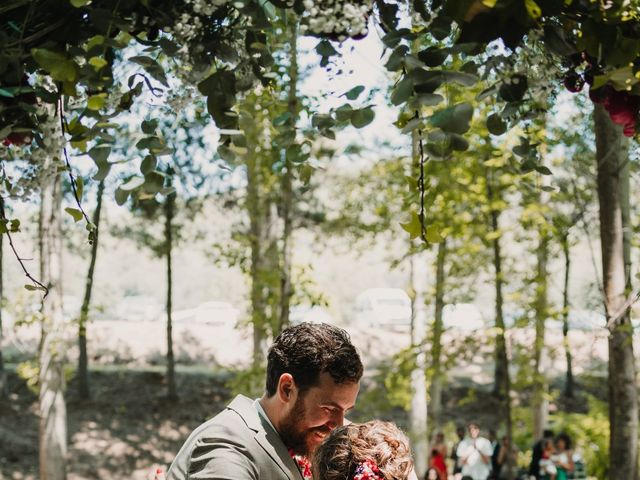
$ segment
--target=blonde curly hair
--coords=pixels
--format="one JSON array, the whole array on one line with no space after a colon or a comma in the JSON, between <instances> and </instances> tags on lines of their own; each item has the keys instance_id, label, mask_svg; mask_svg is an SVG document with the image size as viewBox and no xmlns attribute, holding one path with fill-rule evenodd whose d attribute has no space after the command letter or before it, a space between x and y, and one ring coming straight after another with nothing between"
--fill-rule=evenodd
<instances>
[{"instance_id":1,"label":"blonde curly hair","mask_svg":"<svg viewBox=\"0 0 640 480\"><path fill-rule=\"evenodd\" d=\"M373 461L377 466L383 480L406 480L413 468L413 464L408 440L404 433L393 423L376 420L361 424L351 424L336 428L324 442L319 446L314 455L313 468L313 479L318 480L350 480L354 477L358 465L368 460Z\"/></svg>"}]
</instances>

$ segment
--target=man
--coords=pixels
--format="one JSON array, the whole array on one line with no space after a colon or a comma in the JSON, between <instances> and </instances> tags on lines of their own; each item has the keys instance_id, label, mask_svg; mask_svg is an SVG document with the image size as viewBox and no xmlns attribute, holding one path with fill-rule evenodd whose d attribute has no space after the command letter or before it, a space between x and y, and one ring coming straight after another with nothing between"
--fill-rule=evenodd
<instances>
[{"instance_id":1,"label":"man","mask_svg":"<svg viewBox=\"0 0 640 480\"><path fill-rule=\"evenodd\" d=\"M335 428L343 424L345 413L353 408L359 389L359 382L364 371L361 360L347 333L342 329L326 324L319 325L305 323L285 329L276 339L268 352L267 367L266 392L258 401L239 395L220 414L198 427L188 438L168 471L167 480L302 480L303 473L291 454L309 457L326 436Z\"/></svg>"},{"instance_id":2,"label":"man","mask_svg":"<svg viewBox=\"0 0 640 480\"><path fill-rule=\"evenodd\" d=\"M491 443L485 438L479 436L480 428L478 424L474 423L468 423L468 437L461 441L457 449L457 455L462 467L462 477L468 476L475 480L487 480L491 472L491 460L492 450Z\"/></svg>"},{"instance_id":3,"label":"man","mask_svg":"<svg viewBox=\"0 0 640 480\"><path fill-rule=\"evenodd\" d=\"M541 461L545 443L550 440L553 440L554 434L552 430L545 429L543 432L543 438L539 440L534 444L532 454L532 459L529 468L529 472L530 478L534 478L537 480L541 479L540 470L540 461Z\"/></svg>"}]
</instances>

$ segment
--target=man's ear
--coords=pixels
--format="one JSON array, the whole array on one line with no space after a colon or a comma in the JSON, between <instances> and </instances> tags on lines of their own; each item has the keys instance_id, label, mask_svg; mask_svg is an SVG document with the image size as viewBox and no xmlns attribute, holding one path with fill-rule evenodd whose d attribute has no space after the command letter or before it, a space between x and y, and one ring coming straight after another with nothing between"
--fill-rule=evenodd
<instances>
[{"instance_id":1,"label":"man's ear","mask_svg":"<svg viewBox=\"0 0 640 480\"><path fill-rule=\"evenodd\" d=\"M297 389L292 375L288 373L283 373L279 379L277 393L281 402L288 403L295 400L297 393Z\"/></svg>"}]
</instances>

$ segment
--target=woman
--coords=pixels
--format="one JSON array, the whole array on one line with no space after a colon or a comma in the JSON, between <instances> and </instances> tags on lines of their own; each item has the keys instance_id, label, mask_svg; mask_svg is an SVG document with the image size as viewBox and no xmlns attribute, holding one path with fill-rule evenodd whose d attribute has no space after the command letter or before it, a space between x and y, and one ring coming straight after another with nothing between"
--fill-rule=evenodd
<instances>
[{"instance_id":1,"label":"woman","mask_svg":"<svg viewBox=\"0 0 640 480\"><path fill-rule=\"evenodd\" d=\"M555 451L551 458L557 470L555 480L567 480L569 473L574 471L573 453L571 450L571 441L569 436L563 432L556 437L555 444Z\"/></svg>"},{"instance_id":2,"label":"woman","mask_svg":"<svg viewBox=\"0 0 640 480\"><path fill-rule=\"evenodd\" d=\"M362 424L351 424L336 428L318 448L315 453L313 464L313 479L318 480L409 480L413 467L409 445L407 437L392 423L375 420Z\"/></svg>"},{"instance_id":3,"label":"woman","mask_svg":"<svg viewBox=\"0 0 640 480\"><path fill-rule=\"evenodd\" d=\"M438 474L437 480L447 480L448 477L446 463L445 459L447 458L447 449L444 438L444 434L442 432L438 432L435 436L434 442L432 444L430 449L431 453L429 461L430 467L435 469Z\"/></svg>"}]
</instances>

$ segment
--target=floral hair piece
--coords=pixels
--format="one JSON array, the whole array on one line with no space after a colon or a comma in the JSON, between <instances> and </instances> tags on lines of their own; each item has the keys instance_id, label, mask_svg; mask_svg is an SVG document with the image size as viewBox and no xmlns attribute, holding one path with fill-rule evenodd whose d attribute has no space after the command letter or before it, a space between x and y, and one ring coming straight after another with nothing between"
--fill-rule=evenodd
<instances>
[{"instance_id":1,"label":"floral hair piece","mask_svg":"<svg viewBox=\"0 0 640 480\"><path fill-rule=\"evenodd\" d=\"M370 460L366 460L357 466L353 480L384 480L379 469L377 465L374 461Z\"/></svg>"}]
</instances>

